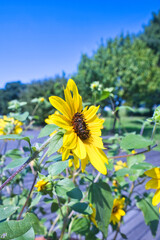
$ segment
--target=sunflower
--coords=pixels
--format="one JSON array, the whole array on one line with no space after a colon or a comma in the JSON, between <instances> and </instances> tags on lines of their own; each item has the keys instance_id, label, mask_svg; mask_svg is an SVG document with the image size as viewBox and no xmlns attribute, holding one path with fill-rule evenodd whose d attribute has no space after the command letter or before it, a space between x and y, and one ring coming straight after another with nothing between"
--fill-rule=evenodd
<instances>
[{"instance_id":1,"label":"sunflower","mask_svg":"<svg viewBox=\"0 0 160 240\"><path fill-rule=\"evenodd\" d=\"M49 181L42 180L40 180L36 183L35 187L39 189L37 190L40 191L44 190L45 187L48 182Z\"/></svg>"},{"instance_id":2,"label":"sunflower","mask_svg":"<svg viewBox=\"0 0 160 240\"><path fill-rule=\"evenodd\" d=\"M160 168L156 167L155 168L148 170L143 174L147 175L149 177L153 178L151 179L147 182L145 186L146 190L153 189L157 189L157 191L155 193L154 197L152 198L152 202L153 206L155 206L159 204L160 202ZM160 209L159 207L159 211L160 213Z\"/></svg>"},{"instance_id":3,"label":"sunflower","mask_svg":"<svg viewBox=\"0 0 160 240\"><path fill-rule=\"evenodd\" d=\"M112 211L110 221L113 222L114 225L119 222L121 221L121 217L125 215L125 211L123 210L124 206L125 198L120 199L120 198L118 199L114 199Z\"/></svg>"},{"instance_id":4,"label":"sunflower","mask_svg":"<svg viewBox=\"0 0 160 240\"><path fill-rule=\"evenodd\" d=\"M4 117L0 119L0 135L14 134L18 134L22 132L22 128L20 127L24 124L23 123L19 121L14 119L15 118L10 118L6 116L2 116Z\"/></svg>"},{"instance_id":5,"label":"sunflower","mask_svg":"<svg viewBox=\"0 0 160 240\"><path fill-rule=\"evenodd\" d=\"M101 149L104 149L102 140L101 135L101 129L103 128L103 124L104 120L98 118L96 114L99 108L99 107L92 106L88 108L87 105L83 110L82 103L82 97L78 94L78 89L75 82L70 78L67 84L66 89L64 89L65 101L59 97L55 96L50 96L49 100L53 107L57 109L61 114L56 114L52 115L52 122L58 126L66 130L66 131L63 137L63 151L62 156L63 160L68 158L71 151L78 159L81 159L81 167L83 172L89 160L93 166L100 172L104 174L108 173L105 165L106 162L108 165L108 160L105 154Z\"/></svg>"}]
</instances>

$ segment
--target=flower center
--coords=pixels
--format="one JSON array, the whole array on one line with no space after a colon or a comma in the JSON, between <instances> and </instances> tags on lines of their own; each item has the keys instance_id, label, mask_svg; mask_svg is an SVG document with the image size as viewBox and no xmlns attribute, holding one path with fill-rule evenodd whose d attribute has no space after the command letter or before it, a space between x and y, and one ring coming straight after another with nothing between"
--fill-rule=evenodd
<instances>
[{"instance_id":1,"label":"flower center","mask_svg":"<svg viewBox=\"0 0 160 240\"><path fill-rule=\"evenodd\" d=\"M77 112L77 114L76 112L72 119L72 123L74 130L78 137L79 135L80 139L85 140L89 138L89 130L87 129L87 125L85 121L84 117L82 113Z\"/></svg>"},{"instance_id":2,"label":"flower center","mask_svg":"<svg viewBox=\"0 0 160 240\"><path fill-rule=\"evenodd\" d=\"M115 206L112 211L112 213L116 213L118 210L118 206Z\"/></svg>"}]
</instances>

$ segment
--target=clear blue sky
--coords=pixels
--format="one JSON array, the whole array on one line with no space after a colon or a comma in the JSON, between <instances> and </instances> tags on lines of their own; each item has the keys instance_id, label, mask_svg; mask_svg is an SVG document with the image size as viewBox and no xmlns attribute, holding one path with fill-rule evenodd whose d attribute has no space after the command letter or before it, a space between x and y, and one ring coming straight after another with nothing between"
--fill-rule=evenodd
<instances>
[{"instance_id":1,"label":"clear blue sky","mask_svg":"<svg viewBox=\"0 0 160 240\"><path fill-rule=\"evenodd\" d=\"M97 48L103 38L104 41L121 33L137 33L143 30L142 25L147 24L153 11L157 12L160 7L160 0L112 0L49 0L0 0L0 88L2 88L6 82L20 80L23 82L29 82L33 79L42 79L57 74L61 74L64 69L67 75L74 73L77 69L77 64L79 63L81 54L86 52L89 56Z\"/></svg>"}]
</instances>

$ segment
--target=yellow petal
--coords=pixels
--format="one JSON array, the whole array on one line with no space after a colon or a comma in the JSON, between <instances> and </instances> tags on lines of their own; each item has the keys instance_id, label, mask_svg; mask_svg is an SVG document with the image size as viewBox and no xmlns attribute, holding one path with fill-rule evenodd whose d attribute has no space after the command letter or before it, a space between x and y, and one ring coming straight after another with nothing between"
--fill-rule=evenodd
<instances>
[{"instance_id":1,"label":"yellow petal","mask_svg":"<svg viewBox=\"0 0 160 240\"><path fill-rule=\"evenodd\" d=\"M101 173L105 175L107 174L107 170L105 165L104 162L104 156L102 155L101 154L97 148L92 145L86 144L87 153L89 158L89 160L94 167Z\"/></svg>"},{"instance_id":2,"label":"yellow petal","mask_svg":"<svg viewBox=\"0 0 160 240\"><path fill-rule=\"evenodd\" d=\"M87 123L91 121L95 116L100 106L96 107L95 106L91 106L88 110L84 109L86 110L81 113L83 113Z\"/></svg>"},{"instance_id":3,"label":"yellow petal","mask_svg":"<svg viewBox=\"0 0 160 240\"><path fill-rule=\"evenodd\" d=\"M67 103L68 102L66 102L62 99L59 97L55 96L51 96L50 98L49 96L49 100L53 107L55 108L64 115L67 119L71 120L72 117L70 109Z\"/></svg>"},{"instance_id":4,"label":"yellow petal","mask_svg":"<svg viewBox=\"0 0 160 240\"><path fill-rule=\"evenodd\" d=\"M62 154L62 161L67 160L69 156L70 152L70 150L66 148L64 148Z\"/></svg>"},{"instance_id":5,"label":"yellow petal","mask_svg":"<svg viewBox=\"0 0 160 240\"><path fill-rule=\"evenodd\" d=\"M146 171L145 174L146 175L152 178L156 178L160 179L160 168L156 167L152 169Z\"/></svg>"},{"instance_id":6,"label":"yellow petal","mask_svg":"<svg viewBox=\"0 0 160 240\"><path fill-rule=\"evenodd\" d=\"M88 164L88 157L84 158L86 159L81 159L81 168L82 172L84 172L87 164Z\"/></svg>"},{"instance_id":7,"label":"yellow petal","mask_svg":"<svg viewBox=\"0 0 160 240\"><path fill-rule=\"evenodd\" d=\"M148 181L145 186L146 190L151 189L156 189L160 188L160 180L156 179L152 179Z\"/></svg>"},{"instance_id":8,"label":"yellow petal","mask_svg":"<svg viewBox=\"0 0 160 240\"><path fill-rule=\"evenodd\" d=\"M78 169L80 167L79 158L78 157L74 155L73 160L75 168Z\"/></svg>"},{"instance_id":9,"label":"yellow petal","mask_svg":"<svg viewBox=\"0 0 160 240\"><path fill-rule=\"evenodd\" d=\"M89 139L87 140L96 147L103 149L104 149L102 138L100 138L100 137L95 135L91 135Z\"/></svg>"},{"instance_id":10,"label":"yellow petal","mask_svg":"<svg viewBox=\"0 0 160 240\"><path fill-rule=\"evenodd\" d=\"M64 116L62 115L58 115L54 114L54 116L52 118L52 124L54 124L60 127L69 131L73 130L72 129L72 126L70 121Z\"/></svg>"},{"instance_id":11,"label":"yellow petal","mask_svg":"<svg viewBox=\"0 0 160 240\"><path fill-rule=\"evenodd\" d=\"M86 151L85 146L81 139L78 137L77 138L77 145L75 149L73 149L73 151L75 154L79 159L84 159L86 156Z\"/></svg>"},{"instance_id":12,"label":"yellow petal","mask_svg":"<svg viewBox=\"0 0 160 240\"><path fill-rule=\"evenodd\" d=\"M72 79L69 79L67 84L67 88L71 91L73 92L73 98L74 108L75 112L82 111L79 109L82 109L82 103L81 98L78 92L78 89L75 83Z\"/></svg>"},{"instance_id":13,"label":"yellow petal","mask_svg":"<svg viewBox=\"0 0 160 240\"><path fill-rule=\"evenodd\" d=\"M118 211L121 216L124 216L125 215L125 211L121 209L118 210Z\"/></svg>"},{"instance_id":14,"label":"yellow petal","mask_svg":"<svg viewBox=\"0 0 160 240\"><path fill-rule=\"evenodd\" d=\"M63 145L65 148L72 149L76 147L78 139L76 138L78 138L76 133L74 131L70 131L69 133L69 131L65 133L63 137Z\"/></svg>"},{"instance_id":15,"label":"yellow petal","mask_svg":"<svg viewBox=\"0 0 160 240\"><path fill-rule=\"evenodd\" d=\"M159 202L160 204L160 189L158 189L155 194L152 200L153 207L154 206L156 206Z\"/></svg>"}]
</instances>

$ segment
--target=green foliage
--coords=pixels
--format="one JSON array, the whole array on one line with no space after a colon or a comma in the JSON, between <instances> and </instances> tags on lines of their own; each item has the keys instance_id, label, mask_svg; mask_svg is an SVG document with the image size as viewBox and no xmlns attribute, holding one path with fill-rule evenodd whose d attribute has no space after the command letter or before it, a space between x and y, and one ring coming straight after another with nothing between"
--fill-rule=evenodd
<instances>
[{"instance_id":1,"label":"green foliage","mask_svg":"<svg viewBox=\"0 0 160 240\"><path fill-rule=\"evenodd\" d=\"M133 149L138 149L145 148L152 145L153 143L154 142L145 138L140 135L130 134L129 134L127 135L123 138L121 142L121 146L122 148L127 150L128 149L132 150Z\"/></svg>"},{"instance_id":2,"label":"green foliage","mask_svg":"<svg viewBox=\"0 0 160 240\"><path fill-rule=\"evenodd\" d=\"M1 221L11 216L19 207L3 205L0 205L0 221Z\"/></svg>"},{"instance_id":3,"label":"green foliage","mask_svg":"<svg viewBox=\"0 0 160 240\"><path fill-rule=\"evenodd\" d=\"M86 102L90 100L92 96L92 92L90 86L92 82L98 81L102 84L104 88L115 87L113 92L115 96L114 104L119 106L122 104L122 100L125 100L127 104L134 106L140 106L141 102L146 103L148 107L152 107L154 104L158 103L159 83L159 77L160 71L158 67L157 68L158 59L153 53L151 49L147 47L145 43L141 40L137 38L133 38L128 35L125 38L123 35L112 40L107 41L106 45L102 44L95 52L93 56L89 58L87 55L82 55L80 63L79 62L78 73L74 77L74 78L78 85L83 98ZM110 102L106 102L107 105Z\"/></svg>"},{"instance_id":4,"label":"green foliage","mask_svg":"<svg viewBox=\"0 0 160 240\"><path fill-rule=\"evenodd\" d=\"M51 143L49 145L48 156L49 156L57 151L62 147L63 143L63 136L61 132L57 132L53 137Z\"/></svg>"},{"instance_id":5,"label":"green foliage","mask_svg":"<svg viewBox=\"0 0 160 240\"><path fill-rule=\"evenodd\" d=\"M156 236L157 228L158 230L159 217L159 213L157 207L154 207L152 204L152 195L150 195L146 196L148 195L144 196L144 198L140 198L138 195L136 198L137 202L136 203L137 207L143 212L145 223L149 226L153 236Z\"/></svg>"},{"instance_id":6,"label":"green foliage","mask_svg":"<svg viewBox=\"0 0 160 240\"><path fill-rule=\"evenodd\" d=\"M111 190L108 184L102 181L97 182L99 183L94 183L90 186L89 191L89 198L91 202L96 209L96 218L99 229L101 230L105 237L107 237L108 231L108 227L110 220L111 213L113 204L113 198L111 192Z\"/></svg>"},{"instance_id":7,"label":"green foliage","mask_svg":"<svg viewBox=\"0 0 160 240\"><path fill-rule=\"evenodd\" d=\"M146 26L144 26L144 32L140 35L141 39L145 41L150 48L154 50L155 53L159 55L160 53L160 33L159 29L160 23L160 12L159 10L157 14L155 13L152 14L152 19L150 20L148 25Z\"/></svg>"},{"instance_id":8,"label":"green foliage","mask_svg":"<svg viewBox=\"0 0 160 240\"><path fill-rule=\"evenodd\" d=\"M52 133L57 129L57 126L53 124L48 124L50 125L47 125L43 128L42 129L38 137L39 138L48 136Z\"/></svg>"}]
</instances>

